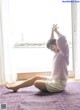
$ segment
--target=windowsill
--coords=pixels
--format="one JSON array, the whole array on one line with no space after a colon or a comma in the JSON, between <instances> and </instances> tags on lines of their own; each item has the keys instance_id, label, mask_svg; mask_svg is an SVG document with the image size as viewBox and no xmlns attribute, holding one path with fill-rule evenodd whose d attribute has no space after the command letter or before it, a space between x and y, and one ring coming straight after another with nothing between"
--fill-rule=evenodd
<instances>
[{"instance_id":1,"label":"windowsill","mask_svg":"<svg viewBox=\"0 0 80 110\"><path fill-rule=\"evenodd\" d=\"M44 75L50 76L51 72L51 71L47 72L33 72L21 73L17 73L17 80L24 80L38 75L42 75L46 76Z\"/></svg>"}]
</instances>

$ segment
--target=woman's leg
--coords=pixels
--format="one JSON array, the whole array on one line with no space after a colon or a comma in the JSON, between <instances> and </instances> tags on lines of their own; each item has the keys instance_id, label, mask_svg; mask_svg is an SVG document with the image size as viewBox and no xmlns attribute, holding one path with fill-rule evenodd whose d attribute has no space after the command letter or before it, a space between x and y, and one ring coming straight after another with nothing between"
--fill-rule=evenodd
<instances>
[{"instance_id":1,"label":"woman's leg","mask_svg":"<svg viewBox=\"0 0 80 110\"><path fill-rule=\"evenodd\" d=\"M34 86L40 89L45 89L46 87L45 86L45 82L43 81L46 81L48 77L46 76L36 76L34 77L19 83L15 82L16 83L7 83L5 87L9 89L11 89L15 91L15 93L18 89L31 86L34 85L36 85Z\"/></svg>"},{"instance_id":2,"label":"woman's leg","mask_svg":"<svg viewBox=\"0 0 80 110\"><path fill-rule=\"evenodd\" d=\"M34 86L40 90L45 91L47 91L46 85L47 81L48 80L37 80L34 82Z\"/></svg>"}]
</instances>

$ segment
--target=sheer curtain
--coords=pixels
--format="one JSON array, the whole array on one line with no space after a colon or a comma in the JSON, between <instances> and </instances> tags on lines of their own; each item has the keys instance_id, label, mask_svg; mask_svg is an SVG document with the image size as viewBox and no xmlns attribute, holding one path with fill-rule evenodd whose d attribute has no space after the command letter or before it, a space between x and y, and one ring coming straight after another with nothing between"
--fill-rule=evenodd
<instances>
[{"instance_id":1,"label":"sheer curtain","mask_svg":"<svg viewBox=\"0 0 80 110\"><path fill-rule=\"evenodd\" d=\"M15 43L17 42L21 42L22 36L23 33L24 41L27 42L47 42L48 38L49 39L51 32L51 27L53 23L57 23L60 27L60 32L67 36L67 40L72 43L71 21L71 4L66 3L62 3L62 1L60 0L1 0L1 5L2 13L1 18L2 16L2 32L3 36L4 54L4 58L5 64L4 69L6 74L5 75L5 80L8 81L12 81L16 80L16 73L24 72L37 71L51 71L52 67L53 52L52 54L48 49L44 48L14 48ZM73 70L72 59L72 46L71 44L70 51L70 61L69 70L71 71Z\"/></svg>"},{"instance_id":2,"label":"sheer curtain","mask_svg":"<svg viewBox=\"0 0 80 110\"><path fill-rule=\"evenodd\" d=\"M2 30L2 24L1 20L2 22L1 17L1 0L0 3L0 83L3 83L5 81L4 77L5 79L4 73L5 75L4 68L5 70L4 65L4 56L3 43Z\"/></svg>"},{"instance_id":3,"label":"sheer curtain","mask_svg":"<svg viewBox=\"0 0 80 110\"><path fill-rule=\"evenodd\" d=\"M76 78L80 79L80 4L78 3L79 4L74 4L77 12L77 16L75 15L77 18L75 20L77 21L74 21L78 24L75 25L76 27L75 26L76 30L76 35L74 37L74 48L75 62L75 78Z\"/></svg>"}]
</instances>

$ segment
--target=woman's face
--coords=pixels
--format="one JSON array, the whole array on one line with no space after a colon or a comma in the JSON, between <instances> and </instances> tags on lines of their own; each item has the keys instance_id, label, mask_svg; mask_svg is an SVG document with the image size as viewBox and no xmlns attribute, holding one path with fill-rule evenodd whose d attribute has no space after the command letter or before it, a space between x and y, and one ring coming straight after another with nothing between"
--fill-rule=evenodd
<instances>
[{"instance_id":1,"label":"woman's face","mask_svg":"<svg viewBox=\"0 0 80 110\"><path fill-rule=\"evenodd\" d=\"M55 53L58 53L59 51L58 47L56 46L58 45L50 45L49 49Z\"/></svg>"}]
</instances>

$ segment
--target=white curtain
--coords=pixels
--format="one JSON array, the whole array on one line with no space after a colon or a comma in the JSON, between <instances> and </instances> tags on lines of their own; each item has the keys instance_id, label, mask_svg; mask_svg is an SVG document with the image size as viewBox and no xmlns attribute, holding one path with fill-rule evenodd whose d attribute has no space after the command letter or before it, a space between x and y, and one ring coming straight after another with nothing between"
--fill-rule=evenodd
<instances>
[{"instance_id":1,"label":"white curtain","mask_svg":"<svg viewBox=\"0 0 80 110\"><path fill-rule=\"evenodd\" d=\"M5 79L4 74L5 74L4 71L4 56L3 43L2 32L2 28L1 15L1 8L0 11L0 83L3 83L5 81L4 77ZM1 7L1 1L0 3L0 9Z\"/></svg>"},{"instance_id":2,"label":"white curtain","mask_svg":"<svg viewBox=\"0 0 80 110\"><path fill-rule=\"evenodd\" d=\"M74 37L74 41L75 39L74 45L75 47L74 48L75 60L74 59L75 65L75 78L76 78L80 79L80 3L77 3L76 6L77 16L75 15L77 17L76 20L76 35Z\"/></svg>"}]
</instances>

